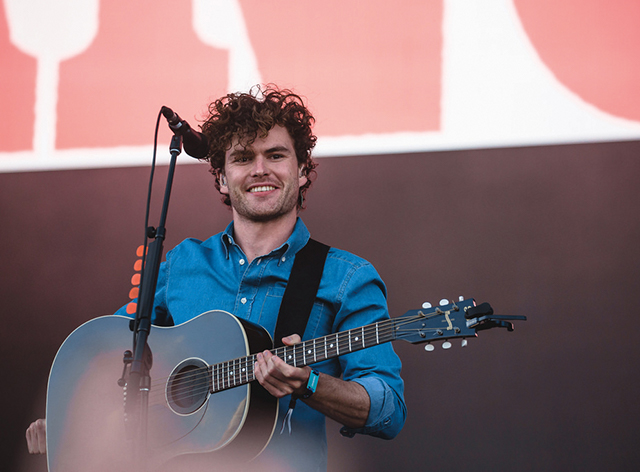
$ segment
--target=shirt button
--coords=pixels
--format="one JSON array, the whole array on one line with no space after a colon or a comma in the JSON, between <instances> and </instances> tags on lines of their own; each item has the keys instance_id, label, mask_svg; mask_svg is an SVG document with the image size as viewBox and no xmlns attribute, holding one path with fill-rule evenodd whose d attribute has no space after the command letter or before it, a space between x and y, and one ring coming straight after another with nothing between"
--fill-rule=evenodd
<instances>
[{"instance_id":1,"label":"shirt button","mask_svg":"<svg viewBox=\"0 0 640 472\"><path fill-rule=\"evenodd\" d=\"M244 265L245 264L245 260L244 259L240 259L239 262L240 265Z\"/></svg>"},{"instance_id":2,"label":"shirt button","mask_svg":"<svg viewBox=\"0 0 640 472\"><path fill-rule=\"evenodd\" d=\"M286 261L286 257L284 255L281 259L281 262L285 262Z\"/></svg>"},{"instance_id":3,"label":"shirt button","mask_svg":"<svg viewBox=\"0 0 640 472\"><path fill-rule=\"evenodd\" d=\"M242 305L243 304L246 304L247 300L244 296L241 300Z\"/></svg>"}]
</instances>

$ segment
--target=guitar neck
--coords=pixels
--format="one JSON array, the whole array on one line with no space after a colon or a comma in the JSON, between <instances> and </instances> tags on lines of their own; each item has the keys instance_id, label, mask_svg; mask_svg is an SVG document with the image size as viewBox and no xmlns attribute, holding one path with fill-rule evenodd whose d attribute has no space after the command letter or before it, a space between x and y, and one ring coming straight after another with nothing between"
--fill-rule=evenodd
<instances>
[{"instance_id":1,"label":"guitar neck","mask_svg":"<svg viewBox=\"0 0 640 472\"><path fill-rule=\"evenodd\" d=\"M368 325L306 341L290 346L283 346L269 351L293 367L302 367L395 340L396 336L396 319L389 319ZM212 383L211 388L212 393L246 384L255 380L254 367L256 360L256 354L216 364L210 367Z\"/></svg>"}]
</instances>

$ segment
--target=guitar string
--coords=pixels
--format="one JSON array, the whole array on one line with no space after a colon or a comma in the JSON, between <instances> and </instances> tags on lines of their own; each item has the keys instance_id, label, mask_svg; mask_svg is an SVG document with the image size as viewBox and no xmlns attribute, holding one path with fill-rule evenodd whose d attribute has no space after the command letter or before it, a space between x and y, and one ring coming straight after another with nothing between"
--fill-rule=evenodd
<instances>
[{"instance_id":1,"label":"guitar string","mask_svg":"<svg viewBox=\"0 0 640 472\"><path fill-rule=\"evenodd\" d=\"M172 397L177 401L184 401L201 396L210 390L211 385L214 384L214 393L220 391L243 385L255 380L253 367L256 360L256 354L227 361L210 366L193 369L179 377L178 382L184 386L171 389ZM385 337L392 335L394 330L398 332L412 332L421 330L417 328L409 330L400 330L403 326L422 318L428 319L441 314L434 313L427 315L415 315L402 318L395 318L341 332L328 335L321 338L320 346L332 341L331 337L336 337L336 348L329 348L332 354L325 357L322 351L318 361L302 363L308 365L338 356L338 352L346 348L338 348L348 341L350 336L357 335L352 340L359 338L362 332L362 339L357 340L358 345L354 347L347 347L347 353L385 343L394 339ZM280 347L270 351L287 362L284 357L288 350L293 350L288 354L295 356L296 360L305 358L306 344L315 340L309 340L292 346ZM155 399L159 395L164 396L166 382L171 377L164 377L152 382L150 396L154 394ZM385 340L368 345L366 339L371 340L374 335ZM430 331L438 328L423 328L422 331ZM203 372L207 380L202 379ZM296 362L290 365L300 365ZM193 385L198 383L203 385Z\"/></svg>"},{"instance_id":2,"label":"guitar string","mask_svg":"<svg viewBox=\"0 0 640 472\"><path fill-rule=\"evenodd\" d=\"M241 367L252 367L255 362L255 355L251 355L246 357L227 361L217 364L211 367L222 366L215 370L219 373L226 370L225 377L228 376L230 370L234 370L233 366L239 365ZM293 346L281 347L270 351L287 362L283 357L287 350L294 349L296 358L304 356L303 351L307 349L304 344L314 340L309 340ZM343 342L349 335L349 330L325 336L322 338L332 338L338 335L338 343ZM192 376L182 376L181 380L189 379L189 377L197 377L204 370L209 367L204 367L188 371ZM383 333L388 333L389 329L387 326L392 320L386 320L377 324L383 326ZM370 331L364 335L371 334L371 330L375 330L376 324L364 326L364 330ZM165 384L168 377L159 379L158 384ZM351 331L361 331L363 327L350 330ZM242 376L247 376L243 372Z\"/></svg>"},{"instance_id":3,"label":"guitar string","mask_svg":"<svg viewBox=\"0 0 640 472\"><path fill-rule=\"evenodd\" d=\"M184 401L192 397L199 397L210 390L211 383L217 384L213 393L246 384L255 379L253 369L255 361L255 354L246 357L228 361L211 366L216 371L210 373L217 378L209 380L209 367L196 368L181 376L179 382L186 386L172 389L172 397L178 401ZM371 337L377 325L378 329L377 336L383 338L391 333L395 327L397 332L404 325L421 318L429 318L440 314L435 312L429 316L421 315L410 317L392 319L326 336L323 339L330 338L337 335L337 344L335 352L325 358L323 354L318 362L329 358L336 357L339 350L339 346L346 342L351 334L355 332L359 333L364 331L363 338ZM296 345L278 348L270 351L282 359L287 350L293 348L296 358L304 358L304 344L314 340L304 342ZM164 394L164 387L167 377L152 385L152 391L156 394ZM367 347L365 338L365 346L357 346L357 349L347 349L347 353L394 340L390 338L381 342L375 342ZM207 379L202 386L193 387L199 377L202 384L202 373L207 374ZM236 372L239 368L246 369L239 374ZM306 363L305 365L315 363L315 361ZM419 331L415 327L412 331ZM191 386L187 383L191 381Z\"/></svg>"},{"instance_id":4,"label":"guitar string","mask_svg":"<svg viewBox=\"0 0 640 472\"><path fill-rule=\"evenodd\" d=\"M211 382L208 377L209 371L208 367L194 369L179 377L179 381L184 387L171 389L172 397L180 401L185 400L190 396L195 397L200 396L209 390L211 383L217 384L214 391L218 391L245 384L255 379L253 368L256 358L254 354L247 357L228 361L212 366ZM303 358L304 342L295 346L278 348L272 351L281 358L293 347L296 358ZM151 387L154 392L164 393L164 388L160 389L152 387L165 386L167 377L157 382ZM338 343L342 344L348 338L349 330L338 334ZM375 329L375 324L363 327L366 332ZM199 382L203 384L199 389L192 384ZM206 370L207 380L203 382L202 375ZM387 331L386 325L391 320L385 320L383 329ZM356 328L360 332L363 328ZM336 335L328 335L332 337Z\"/></svg>"},{"instance_id":5,"label":"guitar string","mask_svg":"<svg viewBox=\"0 0 640 472\"><path fill-rule=\"evenodd\" d=\"M218 384L214 390L215 392L243 385L255 379L252 366L255 362L255 354L247 357L217 364L218 368L211 374L217 374L217 378L213 382ZM190 397L198 397L209 391L210 387L209 377L199 389L187 384L183 389L177 388L172 390L173 398L182 401L186 400ZM389 330L395 327L398 332L403 325L427 316L415 316L415 318L409 317L388 320L377 323L378 327L382 326L382 330L378 329L378 337L384 337L389 335ZM348 340L350 333L364 331L363 339L372 334L371 330L376 329L376 322L374 324L337 333L337 341L340 345ZM179 379L182 384L196 379L204 372L208 375L208 367L191 370L188 375L184 375ZM283 356L287 349L294 348L295 355L304 357L303 348L307 349L302 342L294 346L278 348L272 351L277 355L279 350ZM394 340L390 338L381 342L375 342L367 347L365 338L364 346L358 346L358 350ZM237 368L244 368L247 372L236 373ZM338 350L337 346L335 356L333 352L327 358L336 357ZM164 393L164 388L160 391L155 388L155 393ZM155 385L160 386L166 384L166 380ZM427 317L439 316L438 312ZM336 335L334 334L323 337L326 339ZM319 361L326 360L322 355ZM315 363L315 361L306 363L305 365ZM354 352L353 348L347 352ZM410 331L419 331L415 328ZM433 330L435 328L422 330ZM308 343L313 340L304 342Z\"/></svg>"}]
</instances>

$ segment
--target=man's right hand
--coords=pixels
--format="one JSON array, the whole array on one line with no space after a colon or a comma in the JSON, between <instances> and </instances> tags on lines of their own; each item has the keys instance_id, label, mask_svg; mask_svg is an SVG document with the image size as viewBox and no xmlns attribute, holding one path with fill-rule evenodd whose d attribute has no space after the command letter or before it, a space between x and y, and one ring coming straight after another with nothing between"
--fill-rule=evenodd
<instances>
[{"instance_id":1,"label":"man's right hand","mask_svg":"<svg viewBox=\"0 0 640 472\"><path fill-rule=\"evenodd\" d=\"M46 453L46 419L39 419L30 424L26 432L26 437L29 453L34 454L42 454Z\"/></svg>"}]
</instances>

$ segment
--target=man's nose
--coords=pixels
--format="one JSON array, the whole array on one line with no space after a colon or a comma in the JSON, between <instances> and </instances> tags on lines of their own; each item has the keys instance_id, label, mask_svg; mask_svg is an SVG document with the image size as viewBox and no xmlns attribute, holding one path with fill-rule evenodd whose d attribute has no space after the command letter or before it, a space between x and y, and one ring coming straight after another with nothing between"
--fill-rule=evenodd
<instances>
[{"instance_id":1,"label":"man's nose","mask_svg":"<svg viewBox=\"0 0 640 472\"><path fill-rule=\"evenodd\" d=\"M252 175L258 176L262 176L268 174L268 169L267 162L264 156L259 155L254 159L252 171Z\"/></svg>"}]
</instances>

